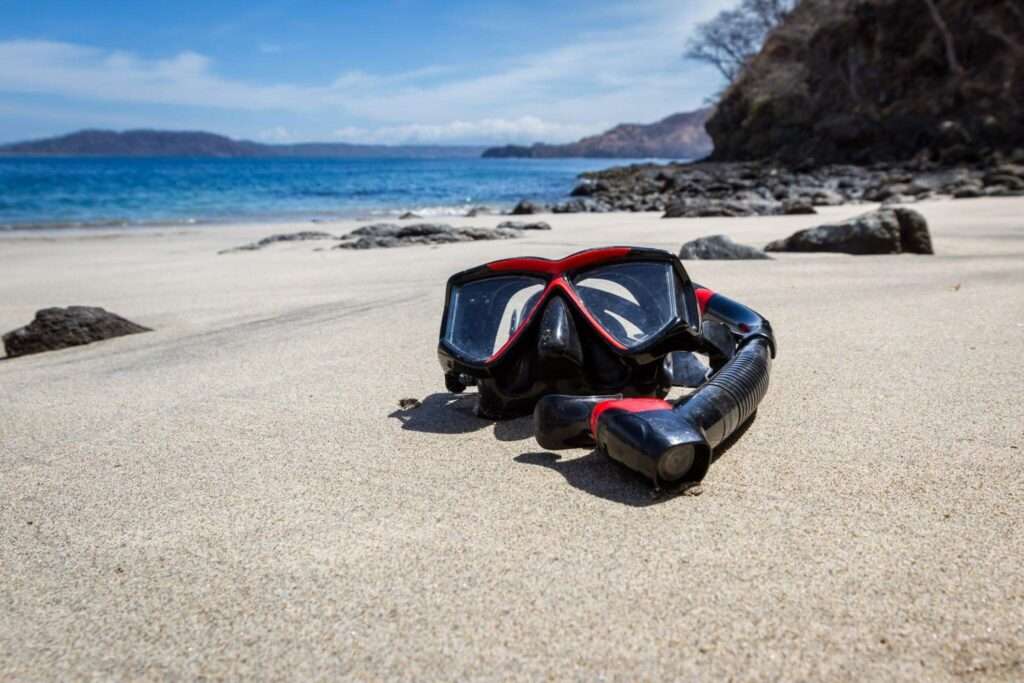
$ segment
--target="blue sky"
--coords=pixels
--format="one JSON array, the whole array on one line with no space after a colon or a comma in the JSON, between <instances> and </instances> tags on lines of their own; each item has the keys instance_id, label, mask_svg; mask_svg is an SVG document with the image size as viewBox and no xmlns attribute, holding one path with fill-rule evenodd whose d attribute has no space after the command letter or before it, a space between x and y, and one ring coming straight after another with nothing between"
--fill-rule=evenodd
<instances>
[{"instance_id":1,"label":"blue sky","mask_svg":"<svg viewBox=\"0 0 1024 683\"><path fill-rule=\"evenodd\" d=\"M591 0L587 2L397 0L314 2L287 1L177 0L170 2L0 0L0 142L47 136L86 127L198 129L263 141L338 141L388 143L490 144L510 142L568 141L624 121L647 122L700 105L723 84L711 68L681 58L692 27L733 3L728 0Z\"/></svg>"}]
</instances>

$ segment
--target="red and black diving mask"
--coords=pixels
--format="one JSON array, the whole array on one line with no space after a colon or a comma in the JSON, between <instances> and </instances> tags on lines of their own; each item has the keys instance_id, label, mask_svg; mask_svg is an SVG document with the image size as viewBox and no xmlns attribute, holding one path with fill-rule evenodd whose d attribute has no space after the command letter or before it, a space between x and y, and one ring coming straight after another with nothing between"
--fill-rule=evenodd
<instances>
[{"instance_id":1,"label":"red and black diving mask","mask_svg":"<svg viewBox=\"0 0 1024 683\"><path fill-rule=\"evenodd\" d=\"M735 395L744 417L733 420L729 433L752 413L765 390L774 342L769 324L760 315L735 302L691 282L680 260L668 252L646 248L610 247L580 252L559 260L516 258L497 261L453 275L448 282L438 353L449 391L460 392L470 385L478 386L478 415L499 420L534 412L538 440L546 449L597 445L615 458L653 477L655 482L703 476L711 457L709 439L691 448L690 459L674 454L675 469L654 462L654 470L626 446L609 447L599 435L622 414L631 424L690 402L734 364L743 348L753 349L764 371L752 379L760 395L753 401ZM687 399L674 405L663 400L673 385L699 388ZM641 441L651 442L642 425L630 424L641 431ZM608 434L621 442L629 434ZM646 443L646 448L661 449L659 444Z\"/></svg>"}]
</instances>

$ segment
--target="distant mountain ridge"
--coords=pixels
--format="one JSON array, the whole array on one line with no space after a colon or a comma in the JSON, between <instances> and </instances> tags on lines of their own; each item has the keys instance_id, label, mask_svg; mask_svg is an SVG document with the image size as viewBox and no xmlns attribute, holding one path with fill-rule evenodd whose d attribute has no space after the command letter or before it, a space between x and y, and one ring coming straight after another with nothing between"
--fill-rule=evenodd
<instances>
[{"instance_id":1,"label":"distant mountain ridge","mask_svg":"<svg viewBox=\"0 0 1024 683\"><path fill-rule=\"evenodd\" d=\"M513 158L517 157L536 158L582 157L589 158L654 158L693 159L705 157L712 152L712 142L703 126L714 110L709 107L690 112L675 114L651 124L621 124L600 134L587 137L573 143L558 145L539 143L529 146L512 145L489 148L482 154L485 158Z\"/></svg>"},{"instance_id":2,"label":"distant mountain ridge","mask_svg":"<svg viewBox=\"0 0 1024 683\"><path fill-rule=\"evenodd\" d=\"M146 157L277 158L291 157L310 158L343 158L366 157L398 158L479 157L484 147L476 146L406 145L398 146L333 143L266 144L243 140L235 140L221 135L198 131L129 130L124 132L88 129L57 137L0 145L0 156L91 156Z\"/></svg>"}]
</instances>

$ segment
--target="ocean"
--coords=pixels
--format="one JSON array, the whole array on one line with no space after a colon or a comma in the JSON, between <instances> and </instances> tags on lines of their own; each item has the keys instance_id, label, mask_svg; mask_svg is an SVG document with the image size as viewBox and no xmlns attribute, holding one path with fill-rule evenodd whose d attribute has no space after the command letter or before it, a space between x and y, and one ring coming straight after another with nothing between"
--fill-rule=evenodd
<instances>
[{"instance_id":1,"label":"ocean","mask_svg":"<svg viewBox=\"0 0 1024 683\"><path fill-rule=\"evenodd\" d=\"M509 207L524 197L537 201L564 200L575 184L578 173L632 162L628 160L586 159L228 159L142 158L0 158L0 230L179 223L209 223L239 221L328 220L349 217L380 218L411 211L426 218L464 213L470 207L482 205L498 209Z\"/></svg>"}]
</instances>

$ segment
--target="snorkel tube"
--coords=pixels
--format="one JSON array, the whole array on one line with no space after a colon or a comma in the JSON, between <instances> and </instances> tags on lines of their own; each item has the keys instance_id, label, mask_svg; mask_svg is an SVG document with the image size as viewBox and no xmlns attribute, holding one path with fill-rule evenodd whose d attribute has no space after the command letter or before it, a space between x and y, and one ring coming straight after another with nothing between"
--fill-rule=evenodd
<instances>
[{"instance_id":1,"label":"snorkel tube","mask_svg":"<svg viewBox=\"0 0 1024 683\"><path fill-rule=\"evenodd\" d=\"M758 313L733 300L696 285L695 290L703 317L702 336L711 365L710 377L691 394L674 404L657 398L624 398L620 396L585 396L549 395L540 399L533 412L537 442L544 448L552 450L592 445L624 465L649 477L658 488L700 481L706 474L714 458L714 450L752 416L768 390L771 365L775 352L775 343L770 324Z\"/></svg>"}]
</instances>

